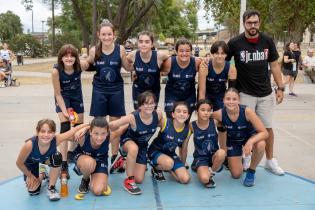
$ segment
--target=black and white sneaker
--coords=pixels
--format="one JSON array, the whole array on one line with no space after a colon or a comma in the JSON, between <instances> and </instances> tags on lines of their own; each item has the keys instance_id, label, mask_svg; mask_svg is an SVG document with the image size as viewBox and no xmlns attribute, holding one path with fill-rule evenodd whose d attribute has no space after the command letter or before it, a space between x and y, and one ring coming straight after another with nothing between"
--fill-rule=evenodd
<instances>
[{"instance_id":1,"label":"black and white sneaker","mask_svg":"<svg viewBox=\"0 0 315 210\"><path fill-rule=\"evenodd\" d=\"M77 191L80 193L84 194L88 192L89 191L89 187L90 179L87 179L87 180L83 178L82 179L80 185Z\"/></svg>"},{"instance_id":2,"label":"black and white sneaker","mask_svg":"<svg viewBox=\"0 0 315 210\"><path fill-rule=\"evenodd\" d=\"M165 178L162 170L155 169L153 166L151 169L151 173L154 178L158 181L163 181L167 180Z\"/></svg>"},{"instance_id":3,"label":"black and white sneaker","mask_svg":"<svg viewBox=\"0 0 315 210\"><path fill-rule=\"evenodd\" d=\"M206 184L205 185L206 188L215 188L216 186L216 184L213 178L215 176L213 175L209 178L209 182Z\"/></svg>"}]
</instances>

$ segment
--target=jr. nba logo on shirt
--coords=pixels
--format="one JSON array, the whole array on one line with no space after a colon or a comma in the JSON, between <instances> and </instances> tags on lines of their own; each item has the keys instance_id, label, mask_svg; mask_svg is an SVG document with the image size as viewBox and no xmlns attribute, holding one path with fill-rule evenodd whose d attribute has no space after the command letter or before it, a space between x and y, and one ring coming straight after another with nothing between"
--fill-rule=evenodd
<instances>
[{"instance_id":1,"label":"jr. nba logo on shirt","mask_svg":"<svg viewBox=\"0 0 315 210\"><path fill-rule=\"evenodd\" d=\"M245 63L259 61L268 60L269 49L263 49L263 51L262 52L257 50L253 52L246 51L240 51L240 61Z\"/></svg>"}]
</instances>

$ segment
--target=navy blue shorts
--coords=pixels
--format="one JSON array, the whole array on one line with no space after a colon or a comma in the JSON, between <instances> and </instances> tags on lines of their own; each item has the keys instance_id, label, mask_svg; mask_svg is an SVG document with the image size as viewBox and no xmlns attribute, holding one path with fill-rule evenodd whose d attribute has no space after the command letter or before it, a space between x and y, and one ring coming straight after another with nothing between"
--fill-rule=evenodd
<instances>
[{"instance_id":1,"label":"navy blue shorts","mask_svg":"<svg viewBox=\"0 0 315 210\"><path fill-rule=\"evenodd\" d=\"M239 143L233 143L227 142L227 157L231 157L242 156L243 151L242 150L243 146L246 144L247 140L241 144Z\"/></svg>"},{"instance_id":2,"label":"navy blue shorts","mask_svg":"<svg viewBox=\"0 0 315 210\"><path fill-rule=\"evenodd\" d=\"M119 91L111 93L105 93L98 90L96 90L93 86L92 99L90 112L90 116L95 116L93 117L101 116L105 116L110 115L108 116L118 117L126 115L125 108L124 95L124 91L123 89Z\"/></svg>"},{"instance_id":3,"label":"navy blue shorts","mask_svg":"<svg viewBox=\"0 0 315 210\"><path fill-rule=\"evenodd\" d=\"M190 115L194 110L196 101L196 94L193 94L185 98L180 97L172 95L173 94L165 93L165 99L164 108L165 112L171 112L173 111L173 107L175 103L175 102L180 101L185 101L189 106L189 111Z\"/></svg>"},{"instance_id":4,"label":"navy blue shorts","mask_svg":"<svg viewBox=\"0 0 315 210\"><path fill-rule=\"evenodd\" d=\"M183 163L179 157L175 154L171 156L158 151L150 152L149 150L148 157L149 159L151 164L155 166L158 165L157 161L159 157L163 154L169 156L174 162L173 168L171 169L174 173L178 168L185 167Z\"/></svg>"},{"instance_id":5,"label":"navy blue shorts","mask_svg":"<svg viewBox=\"0 0 315 210\"><path fill-rule=\"evenodd\" d=\"M219 96L214 98L209 96L208 94L206 97L206 99L207 99L212 103L213 107L213 111L216 111L222 108L223 108L224 104L223 103L223 97Z\"/></svg>"},{"instance_id":6,"label":"navy blue shorts","mask_svg":"<svg viewBox=\"0 0 315 210\"><path fill-rule=\"evenodd\" d=\"M137 153L136 163L140 164L147 165L147 147L145 146L140 146L135 142L138 146L138 155ZM128 141L133 141L133 140L127 137L122 137L120 140L120 144L121 148L122 148L124 144ZM124 156L128 155L127 154L123 149L121 149L123 157Z\"/></svg>"},{"instance_id":7,"label":"navy blue shorts","mask_svg":"<svg viewBox=\"0 0 315 210\"><path fill-rule=\"evenodd\" d=\"M27 164L25 162L25 165L30 172L37 178L39 177L39 163ZM27 177L25 174L24 176L24 180L25 182Z\"/></svg>"},{"instance_id":8,"label":"navy blue shorts","mask_svg":"<svg viewBox=\"0 0 315 210\"><path fill-rule=\"evenodd\" d=\"M191 167L193 171L197 171L198 167L203 166L211 167L213 163L212 164L212 159L213 155L209 155L211 156L201 157L195 157L192 164L191 163Z\"/></svg>"},{"instance_id":9,"label":"navy blue shorts","mask_svg":"<svg viewBox=\"0 0 315 210\"><path fill-rule=\"evenodd\" d=\"M103 173L107 175L108 175L108 160L106 159L101 159L103 160L97 159L96 160L96 166L94 172L91 174L98 173ZM77 166L77 164L75 164L74 168L73 169L76 173L77 175L81 176L82 174L80 170ZM82 155L83 155L85 154L80 154L80 153L75 155L75 163L78 163L77 162L78 158Z\"/></svg>"},{"instance_id":10,"label":"navy blue shorts","mask_svg":"<svg viewBox=\"0 0 315 210\"><path fill-rule=\"evenodd\" d=\"M76 94L72 96L63 96L63 98L66 108L73 108L75 112L79 114L84 112L84 107L82 94L78 95L79 94ZM56 110L57 114L58 112L62 112L58 104L57 103L56 98L55 100Z\"/></svg>"},{"instance_id":11,"label":"navy blue shorts","mask_svg":"<svg viewBox=\"0 0 315 210\"><path fill-rule=\"evenodd\" d=\"M135 110L138 109L138 103L137 99L138 95L139 95L147 90L142 90L138 88L135 88L134 84L132 87L132 91L133 105ZM156 98L156 104L157 106L159 102L160 92L160 88L156 90L150 90L155 94Z\"/></svg>"}]
</instances>

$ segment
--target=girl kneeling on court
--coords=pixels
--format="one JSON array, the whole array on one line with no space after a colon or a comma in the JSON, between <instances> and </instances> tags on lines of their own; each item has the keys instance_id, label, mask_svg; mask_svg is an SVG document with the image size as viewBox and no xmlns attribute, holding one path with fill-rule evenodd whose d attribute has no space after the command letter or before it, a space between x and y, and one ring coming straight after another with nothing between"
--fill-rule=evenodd
<instances>
[{"instance_id":1,"label":"girl kneeling on court","mask_svg":"<svg viewBox=\"0 0 315 210\"><path fill-rule=\"evenodd\" d=\"M90 124L89 131L86 133L86 128L83 129L76 134L81 137L78 138L78 145L74 152L75 165L74 170L78 175L83 175L78 191L80 193L87 193L90 188L95 195L102 195L109 191L108 180L108 155L109 143L120 135L122 129L126 129L126 126L121 128L114 132L109 132L109 127L107 122L104 117L95 117ZM85 133L83 136L81 133Z\"/></svg>"},{"instance_id":2,"label":"girl kneeling on court","mask_svg":"<svg viewBox=\"0 0 315 210\"><path fill-rule=\"evenodd\" d=\"M238 91L234 88L229 88L225 93L223 100L224 104L223 108L213 113L213 118L221 122L223 126L227 131L227 138L226 142L228 162L229 167L232 177L236 179L240 178L243 172L242 157L243 153L246 158L252 153L250 166L247 170L243 184L248 187L254 186L255 180L255 171L264 154L265 148L265 139L267 139L268 135L267 131L262 122L253 110L243 105L240 105L240 97Z\"/></svg>"},{"instance_id":3,"label":"girl kneeling on court","mask_svg":"<svg viewBox=\"0 0 315 210\"><path fill-rule=\"evenodd\" d=\"M55 187L56 182L59 176L61 163L62 163L62 155L57 150L57 146L63 142L74 138L74 134L80 129L87 126L86 124L80 125L64 133L60 134L55 134L56 130L56 125L54 121L49 119L43 119L38 122L36 128L36 135L26 140L26 141L19 153L16 163L17 167L23 172L24 176L24 180L26 184L28 191L30 195L37 195L40 193L41 185L41 181L46 178L46 171L39 172L40 169L39 164L41 163L46 164L50 166L49 178L49 182L47 192L48 197L51 201L55 201L60 199L59 193Z\"/></svg>"},{"instance_id":4,"label":"girl kneeling on court","mask_svg":"<svg viewBox=\"0 0 315 210\"><path fill-rule=\"evenodd\" d=\"M125 190L131 194L137 195L142 193L141 189L135 183L142 183L144 179L147 163L147 151L148 143L151 138L154 134L158 126L162 127L161 126L161 122L163 117L161 112L155 110L156 104L156 98L154 94L150 91L145 91L138 96L138 104L139 106L138 110L128 115L110 123L110 128L114 130L124 125L128 125L128 129L121 137L120 143L121 147L122 153L127 153L126 169L127 177L124 181L124 186Z\"/></svg>"},{"instance_id":5,"label":"girl kneeling on court","mask_svg":"<svg viewBox=\"0 0 315 210\"><path fill-rule=\"evenodd\" d=\"M220 171L226 155L225 151L222 146L220 141L220 149L218 142L218 135L216 130L217 122L211 116L212 110L212 106L209 101L205 99L202 99L198 101L196 106L197 120L192 122L191 125L193 132L194 141L194 145L195 149L193 155L194 159L191 167L193 171L197 172L198 177L201 183L205 185L205 187L210 188L214 188L216 185L213 178L215 172Z\"/></svg>"},{"instance_id":6,"label":"girl kneeling on court","mask_svg":"<svg viewBox=\"0 0 315 210\"><path fill-rule=\"evenodd\" d=\"M191 133L191 131L188 124L184 124L189 117L189 110L188 105L184 102L175 102L172 113L172 118L168 118L163 121L163 126L159 133L158 137L154 139L149 148L148 152L148 156L153 166L151 170L152 176L159 181L165 181L165 178L162 171L170 171L177 181L184 184L188 183L190 179L189 173L184 164L186 161L188 145L189 140ZM179 146L179 156L177 155L175 150Z\"/></svg>"}]
</instances>

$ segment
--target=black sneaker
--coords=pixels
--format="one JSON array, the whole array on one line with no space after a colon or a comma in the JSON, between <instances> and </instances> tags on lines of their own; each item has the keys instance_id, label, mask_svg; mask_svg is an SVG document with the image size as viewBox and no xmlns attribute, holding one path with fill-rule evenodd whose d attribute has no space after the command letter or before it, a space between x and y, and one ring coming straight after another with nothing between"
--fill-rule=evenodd
<instances>
[{"instance_id":1,"label":"black sneaker","mask_svg":"<svg viewBox=\"0 0 315 210\"><path fill-rule=\"evenodd\" d=\"M84 194L88 192L89 191L89 187L90 179L87 179L87 180L83 178L82 177L81 183L77 191L80 193Z\"/></svg>"},{"instance_id":2,"label":"black sneaker","mask_svg":"<svg viewBox=\"0 0 315 210\"><path fill-rule=\"evenodd\" d=\"M166 180L164 176L163 171L155 169L153 166L151 169L151 173L154 178L158 181L164 181Z\"/></svg>"},{"instance_id":3,"label":"black sneaker","mask_svg":"<svg viewBox=\"0 0 315 210\"><path fill-rule=\"evenodd\" d=\"M213 177L215 175L213 175L209 178L209 182L206 184L205 185L206 188L215 188L216 187L216 183L214 182Z\"/></svg>"},{"instance_id":4,"label":"black sneaker","mask_svg":"<svg viewBox=\"0 0 315 210\"><path fill-rule=\"evenodd\" d=\"M137 186L134 179L132 179L126 178L124 181L124 189L129 193L133 195L138 195L142 193L141 189Z\"/></svg>"},{"instance_id":5,"label":"black sneaker","mask_svg":"<svg viewBox=\"0 0 315 210\"><path fill-rule=\"evenodd\" d=\"M69 171L67 162L63 162L61 168L60 178L61 178L61 174L66 174L67 175L67 179L70 179Z\"/></svg>"}]
</instances>

